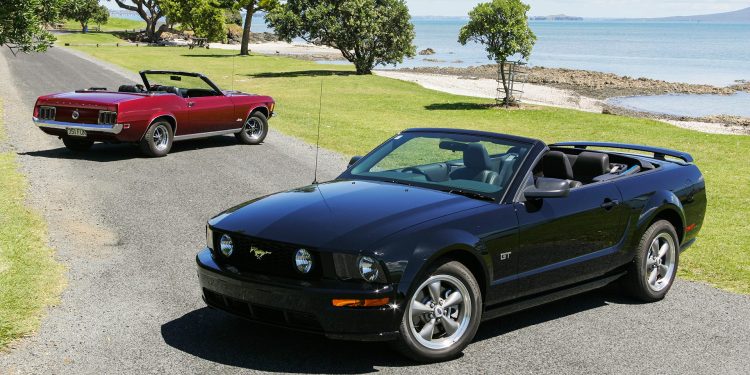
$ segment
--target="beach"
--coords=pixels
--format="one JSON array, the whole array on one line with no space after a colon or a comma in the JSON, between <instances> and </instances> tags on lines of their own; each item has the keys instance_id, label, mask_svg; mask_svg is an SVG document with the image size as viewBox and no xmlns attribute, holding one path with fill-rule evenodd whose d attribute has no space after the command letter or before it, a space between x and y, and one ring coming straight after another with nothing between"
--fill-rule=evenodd
<instances>
[{"instance_id":1,"label":"beach","mask_svg":"<svg viewBox=\"0 0 750 375\"><path fill-rule=\"evenodd\" d=\"M750 119L737 116L722 115L691 117L639 111L616 106L606 103L608 98L642 95L683 94L706 94L729 95L739 91L750 92L750 83L743 82L728 86L671 82L640 77L636 78L607 73L576 69L531 67L524 82L515 88L522 90L520 95L521 103L527 105L544 105L596 113L651 118L684 128L709 133L750 135ZM460 95L493 99L497 96L497 69L495 65L483 65L474 67L422 67L394 69L381 67L374 72L380 76L412 82L429 89ZM345 61L339 51L330 47L298 42L273 41L251 43L248 48L254 53L291 57L305 60L325 62L336 61ZM239 44L210 43L210 48L239 50Z\"/></svg>"}]
</instances>

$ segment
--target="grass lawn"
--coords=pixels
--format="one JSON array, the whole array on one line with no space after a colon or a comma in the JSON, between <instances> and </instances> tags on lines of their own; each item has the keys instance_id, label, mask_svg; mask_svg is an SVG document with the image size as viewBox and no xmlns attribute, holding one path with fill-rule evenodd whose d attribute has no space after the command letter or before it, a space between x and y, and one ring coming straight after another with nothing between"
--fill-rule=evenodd
<instances>
[{"instance_id":1,"label":"grass lawn","mask_svg":"<svg viewBox=\"0 0 750 375\"><path fill-rule=\"evenodd\" d=\"M12 340L32 333L38 326L45 307L56 302L59 295L65 284L62 266L53 259L54 251L46 245L46 228L43 220L25 206L26 179L18 172L14 152L0 152L0 209L0 352ZM0 101L0 144L5 141L3 125L2 101Z\"/></svg>"},{"instance_id":2,"label":"grass lawn","mask_svg":"<svg viewBox=\"0 0 750 375\"><path fill-rule=\"evenodd\" d=\"M135 30L145 29L145 21L120 18L109 18L107 23L99 25L93 23L89 23L89 30L99 26L101 31L120 31L137 29ZM64 28L68 30L74 30L81 31L81 26L79 22L72 20L66 20L64 23Z\"/></svg>"},{"instance_id":3,"label":"grass lawn","mask_svg":"<svg viewBox=\"0 0 750 375\"><path fill-rule=\"evenodd\" d=\"M590 113L547 107L509 111L482 107L490 100L452 95L424 89L415 84L376 76L355 76L350 66L324 65L293 59L269 56L233 57L234 51L164 47L100 47L76 47L80 50L133 71L145 69L171 69L203 72L222 87L231 89L234 64L234 88L248 92L268 94L276 98L278 116L270 124L274 128L312 143L315 139L320 83L324 81L322 146L348 156L362 154L403 129L413 127L453 127L485 130L539 138L549 143L568 140L581 140L635 143L674 148L692 153L703 172L707 181L709 206L704 228L697 243L681 257L680 277L703 281L731 291L750 294L750 232L747 228L746 207L750 207L750 164L743 155L750 149L750 137L708 134L681 129L656 121Z\"/></svg>"},{"instance_id":4,"label":"grass lawn","mask_svg":"<svg viewBox=\"0 0 750 375\"><path fill-rule=\"evenodd\" d=\"M71 32L69 33L55 34L56 39L57 37L56 45L64 45L65 43L69 43L73 45L78 44L109 44L113 45L117 43L123 44L128 42L113 35L114 34L103 32L90 32L85 34L78 32Z\"/></svg>"}]
</instances>

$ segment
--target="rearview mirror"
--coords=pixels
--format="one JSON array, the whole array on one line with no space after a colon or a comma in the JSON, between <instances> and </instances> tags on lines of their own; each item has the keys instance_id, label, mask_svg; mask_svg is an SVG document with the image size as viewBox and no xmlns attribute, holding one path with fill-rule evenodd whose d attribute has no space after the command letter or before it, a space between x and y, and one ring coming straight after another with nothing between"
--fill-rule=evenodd
<instances>
[{"instance_id":1,"label":"rearview mirror","mask_svg":"<svg viewBox=\"0 0 750 375\"><path fill-rule=\"evenodd\" d=\"M351 158L349 162L348 167L350 167L359 161L362 157L363 156L355 156Z\"/></svg>"},{"instance_id":2,"label":"rearview mirror","mask_svg":"<svg viewBox=\"0 0 750 375\"><path fill-rule=\"evenodd\" d=\"M563 180L540 179L535 186L531 187L524 191L524 197L528 200L551 198L559 198L568 197L570 190L570 182Z\"/></svg>"}]
</instances>

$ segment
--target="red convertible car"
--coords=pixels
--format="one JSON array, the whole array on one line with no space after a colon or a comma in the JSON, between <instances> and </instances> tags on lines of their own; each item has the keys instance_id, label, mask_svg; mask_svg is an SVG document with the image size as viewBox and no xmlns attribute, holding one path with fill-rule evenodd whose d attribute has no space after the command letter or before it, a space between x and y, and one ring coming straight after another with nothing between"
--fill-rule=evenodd
<instances>
[{"instance_id":1,"label":"red convertible car","mask_svg":"<svg viewBox=\"0 0 750 375\"><path fill-rule=\"evenodd\" d=\"M268 120L273 114L275 103L271 97L232 91L221 91L209 78L197 73L166 71L141 71L140 75L144 85L121 85L116 93L99 88L43 96L38 98L34 110L33 120L41 130L48 134L60 137L68 149L75 151L86 151L96 142L119 143L138 143L145 154L156 157L167 155L175 141L229 134L234 134L242 144L260 144L268 133Z\"/></svg>"}]
</instances>

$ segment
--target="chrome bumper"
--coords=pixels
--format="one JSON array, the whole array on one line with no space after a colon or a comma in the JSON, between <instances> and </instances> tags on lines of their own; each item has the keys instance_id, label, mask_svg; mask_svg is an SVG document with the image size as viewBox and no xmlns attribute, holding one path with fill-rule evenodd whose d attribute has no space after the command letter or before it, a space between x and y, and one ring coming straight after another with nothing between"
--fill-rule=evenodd
<instances>
[{"instance_id":1,"label":"chrome bumper","mask_svg":"<svg viewBox=\"0 0 750 375\"><path fill-rule=\"evenodd\" d=\"M73 123L50 120L42 120L33 116L33 120L36 125L42 128L60 129L65 130L69 128L100 132L104 133L119 134L123 128L123 124L106 125L100 124L87 124Z\"/></svg>"}]
</instances>

